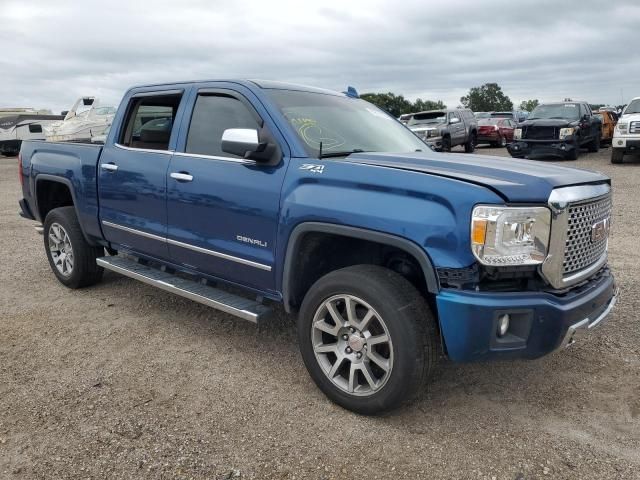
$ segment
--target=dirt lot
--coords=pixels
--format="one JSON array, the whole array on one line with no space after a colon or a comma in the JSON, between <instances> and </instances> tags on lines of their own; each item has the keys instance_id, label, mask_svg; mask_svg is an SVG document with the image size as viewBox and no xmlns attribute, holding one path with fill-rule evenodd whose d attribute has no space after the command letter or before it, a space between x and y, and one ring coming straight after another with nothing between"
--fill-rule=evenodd
<instances>
[{"instance_id":1,"label":"dirt lot","mask_svg":"<svg viewBox=\"0 0 640 480\"><path fill-rule=\"evenodd\" d=\"M637 231L640 221L640 163L611 166L608 148L597 154L584 154L574 166L604 171L613 178L615 211L610 256L621 290L621 300L607 323L590 339L537 361L462 365L443 364L417 403L383 418L363 418L331 404L309 379L298 352L295 329L282 312L261 328L109 272L99 286L75 292L63 288L50 272L39 236L31 223L17 216L19 193L15 158L0 158L0 364L0 478L206 478L311 479L356 478L531 479L550 478L595 479L640 478L640 332L637 314L640 310L640 244ZM506 155L505 151L480 148L480 153Z\"/></svg>"}]
</instances>

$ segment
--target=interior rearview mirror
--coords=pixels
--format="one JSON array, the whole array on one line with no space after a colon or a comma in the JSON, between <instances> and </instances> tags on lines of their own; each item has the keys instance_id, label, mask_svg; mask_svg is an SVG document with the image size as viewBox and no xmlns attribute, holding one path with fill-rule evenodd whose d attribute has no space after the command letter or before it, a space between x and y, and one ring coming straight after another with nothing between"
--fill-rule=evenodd
<instances>
[{"instance_id":1,"label":"interior rearview mirror","mask_svg":"<svg viewBox=\"0 0 640 480\"><path fill-rule=\"evenodd\" d=\"M224 130L222 137L221 144L222 151L245 158L249 158L252 154L261 152L265 150L267 143L259 141L259 134L257 130L253 129L246 129L234 128Z\"/></svg>"}]
</instances>

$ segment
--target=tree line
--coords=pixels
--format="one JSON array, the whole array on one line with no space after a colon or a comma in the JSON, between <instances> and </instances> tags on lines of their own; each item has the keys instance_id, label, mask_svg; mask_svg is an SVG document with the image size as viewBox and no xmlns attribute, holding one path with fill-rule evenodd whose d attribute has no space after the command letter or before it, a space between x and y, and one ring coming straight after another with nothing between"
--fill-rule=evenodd
<instances>
[{"instance_id":1,"label":"tree line","mask_svg":"<svg viewBox=\"0 0 640 480\"><path fill-rule=\"evenodd\" d=\"M460 98L461 107L468 108L475 112L492 111L514 111L514 104L497 83L487 83L481 86L471 88L468 94ZM445 109L448 107L440 100L423 100L419 98L413 103L402 96L389 92L387 93L364 93L361 97L397 117L403 114L430 110ZM518 109L529 112L533 111L540 103L538 99L529 99L521 102Z\"/></svg>"}]
</instances>

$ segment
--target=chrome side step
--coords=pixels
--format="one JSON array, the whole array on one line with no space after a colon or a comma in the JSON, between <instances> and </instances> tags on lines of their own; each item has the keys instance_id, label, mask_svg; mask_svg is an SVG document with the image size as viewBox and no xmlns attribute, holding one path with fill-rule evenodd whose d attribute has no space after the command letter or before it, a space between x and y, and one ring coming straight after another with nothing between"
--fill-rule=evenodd
<instances>
[{"instance_id":1,"label":"chrome side step","mask_svg":"<svg viewBox=\"0 0 640 480\"><path fill-rule=\"evenodd\" d=\"M191 280L186 279L139 263L133 260L119 256L100 257L96 261L98 265L104 268L135 279L168 292L176 294L249 321L256 323L271 312L270 308L258 302Z\"/></svg>"}]
</instances>

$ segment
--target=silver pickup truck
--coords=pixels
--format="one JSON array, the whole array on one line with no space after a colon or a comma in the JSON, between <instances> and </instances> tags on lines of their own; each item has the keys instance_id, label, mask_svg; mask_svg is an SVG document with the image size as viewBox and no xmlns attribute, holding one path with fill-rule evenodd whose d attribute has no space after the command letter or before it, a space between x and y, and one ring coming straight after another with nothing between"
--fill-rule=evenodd
<instances>
[{"instance_id":1,"label":"silver pickup truck","mask_svg":"<svg viewBox=\"0 0 640 480\"><path fill-rule=\"evenodd\" d=\"M477 120L470 109L457 109L453 110L437 110L413 113L406 123L409 128L426 142L439 151L450 151L451 147L459 145L464 145L466 153L472 153L477 143Z\"/></svg>"}]
</instances>

